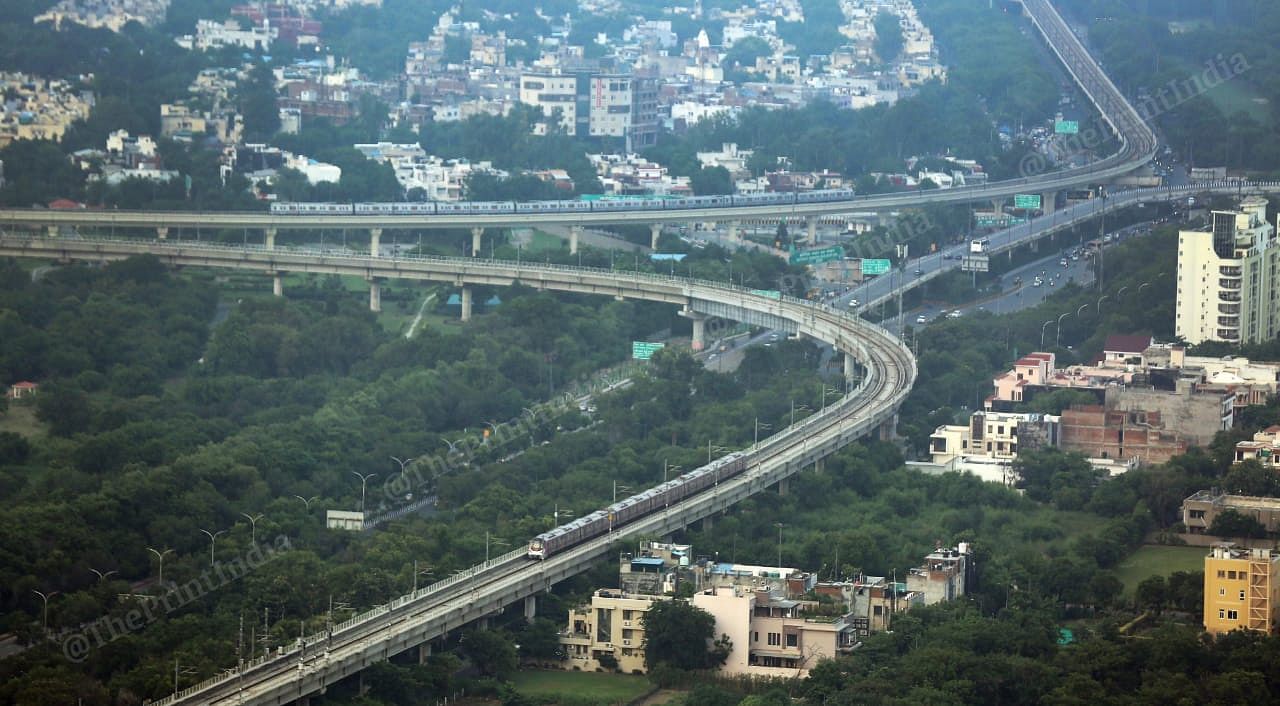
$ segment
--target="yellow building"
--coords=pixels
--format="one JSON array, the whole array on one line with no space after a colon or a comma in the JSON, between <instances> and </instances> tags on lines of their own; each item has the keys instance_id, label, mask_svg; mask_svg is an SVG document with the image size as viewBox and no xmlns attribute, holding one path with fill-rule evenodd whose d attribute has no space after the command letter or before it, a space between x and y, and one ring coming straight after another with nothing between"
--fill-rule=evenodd
<instances>
[{"instance_id":1,"label":"yellow building","mask_svg":"<svg viewBox=\"0 0 1280 706\"><path fill-rule=\"evenodd\" d=\"M615 668L625 673L644 673L645 659L643 617L655 600L664 600L659 597L627 594L617 589L600 589L593 594L590 605L574 609L569 614L568 628L560 635L560 643L564 656L563 666L567 669L586 671L611 671Z\"/></svg>"},{"instance_id":2,"label":"yellow building","mask_svg":"<svg viewBox=\"0 0 1280 706\"><path fill-rule=\"evenodd\" d=\"M1239 628L1274 634L1277 630L1277 611L1280 607L1280 553L1267 549L1244 549L1225 543L1213 546L1205 560L1204 581L1204 626L1209 633L1220 635Z\"/></svg>"}]
</instances>

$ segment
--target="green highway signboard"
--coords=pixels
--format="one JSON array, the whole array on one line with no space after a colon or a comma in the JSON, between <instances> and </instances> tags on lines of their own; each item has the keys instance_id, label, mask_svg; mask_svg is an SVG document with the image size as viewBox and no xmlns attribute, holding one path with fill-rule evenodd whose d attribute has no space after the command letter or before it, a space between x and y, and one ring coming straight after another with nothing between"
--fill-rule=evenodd
<instances>
[{"instance_id":1,"label":"green highway signboard","mask_svg":"<svg viewBox=\"0 0 1280 706\"><path fill-rule=\"evenodd\" d=\"M1055 134L1079 134L1079 126L1078 121L1068 120L1057 120L1055 123Z\"/></svg>"},{"instance_id":2,"label":"green highway signboard","mask_svg":"<svg viewBox=\"0 0 1280 706\"><path fill-rule=\"evenodd\" d=\"M864 258L861 262L861 271L864 276L884 274L890 270L890 261L887 259L868 259Z\"/></svg>"},{"instance_id":3,"label":"green highway signboard","mask_svg":"<svg viewBox=\"0 0 1280 706\"><path fill-rule=\"evenodd\" d=\"M764 290L754 289L750 290L751 294L778 300L781 298L781 292L777 290Z\"/></svg>"},{"instance_id":4,"label":"green highway signboard","mask_svg":"<svg viewBox=\"0 0 1280 706\"><path fill-rule=\"evenodd\" d=\"M840 247L829 247L825 248L791 252L789 262L793 265L806 265L817 264L840 260L844 257L844 250Z\"/></svg>"},{"instance_id":5,"label":"green highway signboard","mask_svg":"<svg viewBox=\"0 0 1280 706\"><path fill-rule=\"evenodd\" d=\"M665 343L655 342L632 341L632 358L636 360L649 360L655 352L665 347Z\"/></svg>"},{"instance_id":6,"label":"green highway signboard","mask_svg":"<svg viewBox=\"0 0 1280 706\"><path fill-rule=\"evenodd\" d=\"M1039 209L1041 206L1041 199L1040 195L1034 194L1030 195L1024 194L1016 194L1014 198L1014 207L1020 209Z\"/></svg>"}]
</instances>

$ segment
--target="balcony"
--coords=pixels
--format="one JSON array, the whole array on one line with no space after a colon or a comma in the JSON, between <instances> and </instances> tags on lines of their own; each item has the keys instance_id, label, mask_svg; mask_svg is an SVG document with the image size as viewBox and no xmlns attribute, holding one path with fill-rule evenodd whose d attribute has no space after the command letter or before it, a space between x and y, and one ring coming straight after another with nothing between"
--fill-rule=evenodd
<instances>
[{"instance_id":1,"label":"balcony","mask_svg":"<svg viewBox=\"0 0 1280 706\"><path fill-rule=\"evenodd\" d=\"M1220 266L1220 275L1228 277L1240 277L1242 273L1242 268L1239 266Z\"/></svg>"},{"instance_id":2,"label":"balcony","mask_svg":"<svg viewBox=\"0 0 1280 706\"><path fill-rule=\"evenodd\" d=\"M1240 337L1238 330L1232 329L1218 329L1217 334L1217 338L1227 341L1237 341Z\"/></svg>"},{"instance_id":3,"label":"balcony","mask_svg":"<svg viewBox=\"0 0 1280 706\"><path fill-rule=\"evenodd\" d=\"M1237 290L1241 289L1241 284L1240 280L1236 279L1221 278L1219 281L1219 288L1227 290Z\"/></svg>"},{"instance_id":4,"label":"balcony","mask_svg":"<svg viewBox=\"0 0 1280 706\"><path fill-rule=\"evenodd\" d=\"M1218 309L1219 313L1224 314L1235 315L1240 313L1241 306L1238 304L1219 304Z\"/></svg>"},{"instance_id":5,"label":"balcony","mask_svg":"<svg viewBox=\"0 0 1280 706\"><path fill-rule=\"evenodd\" d=\"M1239 316L1219 316L1216 323L1220 326L1238 328L1239 324Z\"/></svg>"},{"instance_id":6,"label":"balcony","mask_svg":"<svg viewBox=\"0 0 1280 706\"><path fill-rule=\"evenodd\" d=\"M1241 294L1237 292L1219 291L1219 300L1229 302L1239 302L1241 299Z\"/></svg>"}]
</instances>

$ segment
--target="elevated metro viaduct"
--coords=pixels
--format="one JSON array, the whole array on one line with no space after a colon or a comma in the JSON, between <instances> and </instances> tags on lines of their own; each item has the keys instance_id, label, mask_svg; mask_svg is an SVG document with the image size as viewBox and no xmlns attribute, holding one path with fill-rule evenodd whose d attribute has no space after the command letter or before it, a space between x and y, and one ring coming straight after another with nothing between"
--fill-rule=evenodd
<instances>
[{"instance_id":1,"label":"elevated metro viaduct","mask_svg":"<svg viewBox=\"0 0 1280 706\"><path fill-rule=\"evenodd\" d=\"M738 287L665 276L538 264L481 261L465 258L419 258L398 260L177 242L58 239L0 236L0 256L34 257L65 261L109 261L149 252L172 266L220 267L271 272L279 269L452 282L460 286L524 284L542 289L665 302L696 316L720 316L805 335L831 344L845 356L845 375L852 379L861 367L860 384L835 404L747 450L749 470L708 491L541 562L527 560L521 550L477 566L458 576L399 598L336 627L332 635L311 635L294 646L157 702L156 706L171 704L284 704L302 699L376 662L439 638L469 622L496 613L512 603L530 598L562 579L584 570L618 539L639 534L665 535L719 513L747 496L784 483L791 476L866 434L891 435L899 408L917 377L914 357L900 341L877 326L822 305L785 296L777 300Z\"/></svg>"}]
</instances>

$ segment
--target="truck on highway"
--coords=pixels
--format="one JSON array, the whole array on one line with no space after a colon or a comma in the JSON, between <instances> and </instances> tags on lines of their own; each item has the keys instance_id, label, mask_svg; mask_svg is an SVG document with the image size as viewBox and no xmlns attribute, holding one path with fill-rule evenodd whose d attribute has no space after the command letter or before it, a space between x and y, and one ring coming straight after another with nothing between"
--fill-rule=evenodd
<instances>
[{"instance_id":1,"label":"truck on highway","mask_svg":"<svg viewBox=\"0 0 1280 706\"><path fill-rule=\"evenodd\" d=\"M971 239L970 243L969 252L973 254L980 254L985 252L989 242L988 238Z\"/></svg>"}]
</instances>

